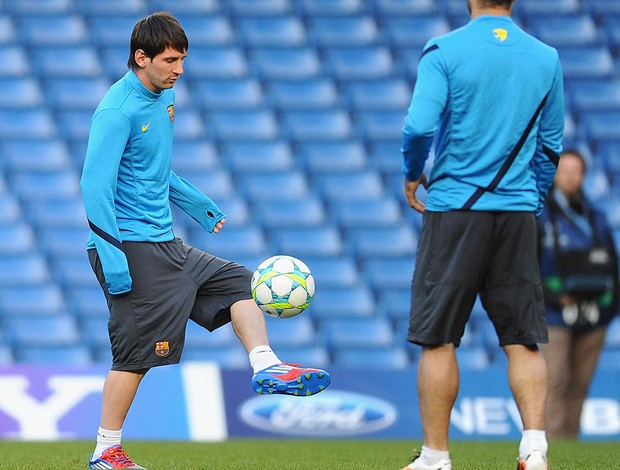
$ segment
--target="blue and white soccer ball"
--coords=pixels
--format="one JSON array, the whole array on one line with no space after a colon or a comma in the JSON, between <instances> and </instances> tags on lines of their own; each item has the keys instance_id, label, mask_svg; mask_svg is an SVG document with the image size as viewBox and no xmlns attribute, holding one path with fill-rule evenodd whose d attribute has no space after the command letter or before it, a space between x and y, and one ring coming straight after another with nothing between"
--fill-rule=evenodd
<instances>
[{"instance_id":1,"label":"blue and white soccer ball","mask_svg":"<svg viewBox=\"0 0 620 470\"><path fill-rule=\"evenodd\" d=\"M252 296L261 310L271 316L279 318L289 318L297 315L304 311L310 304L315 292L315 281L308 266L299 259L286 255L278 255L267 259L260 264L253 274L251 282L251 290Z\"/></svg>"}]
</instances>

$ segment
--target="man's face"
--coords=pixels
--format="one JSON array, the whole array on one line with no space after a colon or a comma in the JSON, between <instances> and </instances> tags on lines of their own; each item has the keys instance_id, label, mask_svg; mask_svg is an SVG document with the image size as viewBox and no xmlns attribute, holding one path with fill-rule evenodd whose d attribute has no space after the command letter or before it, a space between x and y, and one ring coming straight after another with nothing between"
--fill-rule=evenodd
<instances>
[{"instance_id":1,"label":"man's face","mask_svg":"<svg viewBox=\"0 0 620 470\"><path fill-rule=\"evenodd\" d=\"M567 153L561 156L554 181L556 186L565 194L573 194L579 191L582 185L585 175L582 161L576 156L570 153Z\"/></svg>"},{"instance_id":2,"label":"man's face","mask_svg":"<svg viewBox=\"0 0 620 470\"><path fill-rule=\"evenodd\" d=\"M180 52L168 46L163 52L152 58L144 57L142 72L143 83L149 89L155 92L159 92L164 89L168 89L173 87L176 81L183 73L184 58L187 56L186 52Z\"/></svg>"}]
</instances>

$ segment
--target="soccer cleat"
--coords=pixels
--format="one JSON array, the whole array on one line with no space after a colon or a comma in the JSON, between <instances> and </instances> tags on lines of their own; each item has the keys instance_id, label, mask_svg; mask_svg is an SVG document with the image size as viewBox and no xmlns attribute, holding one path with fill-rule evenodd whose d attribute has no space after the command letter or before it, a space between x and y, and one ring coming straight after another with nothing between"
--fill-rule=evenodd
<instances>
[{"instance_id":1,"label":"soccer cleat","mask_svg":"<svg viewBox=\"0 0 620 470\"><path fill-rule=\"evenodd\" d=\"M546 455L543 455L539 450L534 450L528 455L526 459L518 459L518 463L517 470L548 470L548 464Z\"/></svg>"},{"instance_id":2,"label":"soccer cleat","mask_svg":"<svg viewBox=\"0 0 620 470\"><path fill-rule=\"evenodd\" d=\"M319 369L298 367L297 364L280 363L269 367L258 372L252 377L252 385L254 390L260 394L287 394L297 396L310 396L318 393L325 389L330 383L330 375L325 371Z\"/></svg>"},{"instance_id":3,"label":"soccer cleat","mask_svg":"<svg viewBox=\"0 0 620 470\"><path fill-rule=\"evenodd\" d=\"M100 458L93 460L92 453L91 455L88 468L91 469L105 470L114 469L127 469L148 470L143 467L136 464L132 461L123 449L121 445L115 445L105 450Z\"/></svg>"},{"instance_id":4,"label":"soccer cleat","mask_svg":"<svg viewBox=\"0 0 620 470\"><path fill-rule=\"evenodd\" d=\"M423 463L420 457L420 454L416 454L412 459L411 463L403 468L402 470L452 470L451 459L443 459L436 463L432 465L427 465Z\"/></svg>"}]
</instances>

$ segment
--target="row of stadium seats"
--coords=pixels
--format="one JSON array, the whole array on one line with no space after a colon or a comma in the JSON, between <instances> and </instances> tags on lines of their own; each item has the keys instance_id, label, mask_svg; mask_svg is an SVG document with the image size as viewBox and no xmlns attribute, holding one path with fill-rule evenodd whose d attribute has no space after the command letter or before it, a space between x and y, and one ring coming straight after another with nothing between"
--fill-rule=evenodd
<instances>
[{"instance_id":1,"label":"row of stadium seats","mask_svg":"<svg viewBox=\"0 0 620 470\"><path fill-rule=\"evenodd\" d=\"M107 88L126 71L128 37L137 18L163 8L177 14L188 33L191 45L183 79L175 86L177 111L175 126L175 170L213 197L227 215L227 226L220 235L208 235L186 215L175 209L175 232L187 242L253 268L268 256L282 252L301 258L312 268L318 292L309 311L295 319L267 319L272 341L283 359L325 366L333 364L403 367L413 364L419 351L405 342L411 278L421 218L408 207L403 197L400 148L401 128L415 80L418 57L426 39L467 22L466 0L106 0L0 0L0 167L0 363L110 363L106 303L83 250L88 229L78 187L91 114ZM567 100L566 145L583 148L590 162L588 191L606 211L620 241L620 4L606 0L519 0L514 8L517 22L559 48L566 76ZM232 367L248 367L247 357L229 327L207 335L190 322L184 359L212 359ZM459 353L463 367L482 368L505 361L483 310L477 303ZM613 323L601 362L604 367L620 366L620 321Z\"/></svg>"}]
</instances>

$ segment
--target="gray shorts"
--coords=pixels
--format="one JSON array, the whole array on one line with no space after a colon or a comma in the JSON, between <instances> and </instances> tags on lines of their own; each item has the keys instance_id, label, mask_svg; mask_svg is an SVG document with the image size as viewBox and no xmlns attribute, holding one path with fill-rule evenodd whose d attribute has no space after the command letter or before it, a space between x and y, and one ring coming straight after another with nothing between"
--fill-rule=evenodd
<instances>
[{"instance_id":1,"label":"gray shorts","mask_svg":"<svg viewBox=\"0 0 620 470\"><path fill-rule=\"evenodd\" d=\"M133 283L131 292L112 296L107 290L100 260L95 248L88 251L90 263L105 294L110 313L108 327L112 349L113 370L132 371L163 365L179 363L184 345L186 324L189 318L210 331L230 322L230 307L239 300L252 299L250 289L251 271L241 265L221 259L185 244L178 238L168 242L159 243L141 242L124 242L123 246L128 262Z\"/></svg>"},{"instance_id":2,"label":"gray shorts","mask_svg":"<svg viewBox=\"0 0 620 470\"><path fill-rule=\"evenodd\" d=\"M407 339L414 343L431 346L451 343L458 346L478 294L495 328L501 346L515 344L533 345L548 342L544 308L542 287L537 254L537 228L534 214L527 212L494 212L455 211L451 212L428 212L424 214L417 254L412 290L410 322Z\"/></svg>"}]
</instances>

